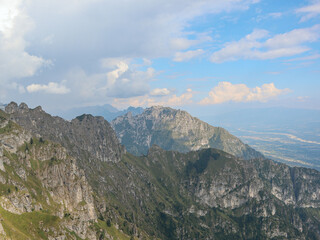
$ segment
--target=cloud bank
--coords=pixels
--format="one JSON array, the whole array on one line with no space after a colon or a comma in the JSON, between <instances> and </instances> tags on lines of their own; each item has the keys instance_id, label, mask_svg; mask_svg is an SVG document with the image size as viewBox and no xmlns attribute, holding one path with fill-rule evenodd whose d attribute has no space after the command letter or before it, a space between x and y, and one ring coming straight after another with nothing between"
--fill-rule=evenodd
<instances>
[{"instance_id":1,"label":"cloud bank","mask_svg":"<svg viewBox=\"0 0 320 240\"><path fill-rule=\"evenodd\" d=\"M320 34L320 25L315 25L315 26L308 28L295 29L289 32L282 34L278 34L270 38L266 38L270 35L268 31L261 29L257 29L248 35L238 41L226 43L222 49L213 53L210 60L215 63L220 63L228 61L235 61L241 59L248 59L261 60L272 59L291 56L303 53L309 51L310 47L303 45L305 44L318 41Z\"/></svg>"},{"instance_id":2,"label":"cloud bank","mask_svg":"<svg viewBox=\"0 0 320 240\"><path fill-rule=\"evenodd\" d=\"M252 102L254 101L265 102L282 94L289 92L289 89L277 89L274 84L275 83L264 84L260 87L250 88L244 84L233 84L229 82L221 82L209 92L209 96L200 101L200 104L204 105L215 104L219 104L227 102Z\"/></svg>"},{"instance_id":3,"label":"cloud bank","mask_svg":"<svg viewBox=\"0 0 320 240\"><path fill-rule=\"evenodd\" d=\"M0 80L0 84L3 87L8 87L8 82L14 80L21 78L33 76L40 68L51 63L50 61L38 56L28 53L26 49L28 45L27 41L25 39L26 34L34 28L34 21L28 16L22 7L21 9L22 1L18 0L2 0L0 6L0 73L1 71Z\"/></svg>"},{"instance_id":4,"label":"cloud bank","mask_svg":"<svg viewBox=\"0 0 320 240\"><path fill-rule=\"evenodd\" d=\"M54 82L50 82L46 85L42 84L32 84L27 86L27 90L29 93L42 92L52 94L65 94L70 92L70 89L63 85L63 83L59 84Z\"/></svg>"},{"instance_id":5,"label":"cloud bank","mask_svg":"<svg viewBox=\"0 0 320 240\"><path fill-rule=\"evenodd\" d=\"M177 95L173 93L172 92L164 95L156 95L158 96L152 95L152 94L155 90L157 93L159 89L155 89L150 92L152 93L151 94L147 94L143 96L140 96L131 98L123 99L115 98L112 105L113 105L119 108L124 108L128 106L132 106L137 107L141 106L145 107L149 107L157 105L173 107L177 107L187 105L193 103L192 99L194 94L193 93L192 89L188 89L183 93L181 95Z\"/></svg>"}]
</instances>

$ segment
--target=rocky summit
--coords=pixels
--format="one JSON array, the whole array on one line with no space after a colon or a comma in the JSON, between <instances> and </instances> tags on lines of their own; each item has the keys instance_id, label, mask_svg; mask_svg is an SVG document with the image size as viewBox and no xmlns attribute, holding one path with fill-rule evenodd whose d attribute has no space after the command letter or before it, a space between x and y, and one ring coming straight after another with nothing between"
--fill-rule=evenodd
<instances>
[{"instance_id":1,"label":"rocky summit","mask_svg":"<svg viewBox=\"0 0 320 240\"><path fill-rule=\"evenodd\" d=\"M69 122L57 117L53 117L46 113L39 107L31 109L25 104L10 103L6 108L6 112L0 111L0 239L166 239L320 239L320 173L315 170L284 165L259 157L246 160L215 148L209 148L192 151L169 151L153 144L144 156L135 156L126 151L120 144L110 124L102 118L83 115Z\"/></svg>"},{"instance_id":2,"label":"rocky summit","mask_svg":"<svg viewBox=\"0 0 320 240\"><path fill-rule=\"evenodd\" d=\"M119 117L112 121L112 125L117 134L118 138L128 151L135 155L139 155L146 154L151 146L155 144L166 150L171 150L183 152L193 151L206 148L214 148L219 149L236 156L244 159L263 158L262 154L256 151L236 137L232 135L226 130L220 127L214 127L192 116L184 111L172 109L172 108L156 106L146 109L143 113L134 116L130 113Z\"/></svg>"}]
</instances>

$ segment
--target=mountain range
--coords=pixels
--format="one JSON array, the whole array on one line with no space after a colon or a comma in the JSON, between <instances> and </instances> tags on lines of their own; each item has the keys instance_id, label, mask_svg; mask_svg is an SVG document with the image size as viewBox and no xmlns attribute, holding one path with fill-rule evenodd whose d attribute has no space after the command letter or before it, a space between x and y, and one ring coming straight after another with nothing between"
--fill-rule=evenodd
<instances>
[{"instance_id":1,"label":"mountain range","mask_svg":"<svg viewBox=\"0 0 320 240\"><path fill-rule=\"evenodd\" d=\"M106 105L98 106L92 106L73 108L64 111L60 111L55 114L62 117L65 119L70 120L80 115L85 114L90 114L94 116L101 116L108 121L111 121L117 117L125 114L129 112L130 112L134 115L142 113L144 109L140 107L127 107L129 108L123 110L119 110L111 105L109 104L104 104Z\"/></svg>"},{"instance_id":2,"label":"mountain range","mask_svg":"<svg viewBox=\"0 0 320 240\"><path fill-rule=\"evenodd\" d=\"M197 144L198 149L166 150L156 145L151 145L146 154L139 156L132 155L119 141L116 133L105 119L84 114L70 121L49 115L39 107L31 109L25 104L9 103L4 112L0 110L0 188L1 192L0 209L0 235L5 239L255 239L320 239L320 173L312 169L286 166L264 158L251 148L256 157L237 156L215 148L203 148ZM170 132L168 139L182 129L179 136L196 129L189 126L190 121L198 127L207 127L206 131L217 130L181 111L163 108L152 108L144 111L151 113L155 111L168 120L167 123L176 124L172 119L171 114L181 121L181 125L169 128ZM128 119L133 132L131 118L134 123L148 125L152 133L159 124L155 122L157 118L144 118L141 122L128 114L123 118ZM223 129L217 129L236 143L249 148ZM190 147L185 140L182 145ZM147 129L141 127L142 133Z\"/></svg>"}]
</instances>

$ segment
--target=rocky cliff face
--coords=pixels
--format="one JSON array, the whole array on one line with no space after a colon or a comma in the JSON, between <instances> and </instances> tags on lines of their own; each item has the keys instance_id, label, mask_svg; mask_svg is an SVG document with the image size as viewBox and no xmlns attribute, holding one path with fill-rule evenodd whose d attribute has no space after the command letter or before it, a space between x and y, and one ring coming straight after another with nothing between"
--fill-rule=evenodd
<instances>
[{"instance_id":1,"label":"rocky cliff face","mask_svg":"<svg viewBox=\"0 0 320 240\"><path fill-rule=\"evenodd\" d=\"M42 110L42 108L38 107L30 110L26 104L22 103L18 106L16 103L12 102L6 106L5 111L10 115L10 119L14 121L24 128L34 133L42 136L56 142L59 142L70 150L75 154L79 156L81 152L86 152L90 158L94 158L103 161L116 162L120 160L123 153L123 148L118 143L116 136L109 123L101 117L94 117L91 115L83 115L78 117L70 122L58 117L53 117Z\"/></svg>"},{"instance_id":2,"label":"rocky cliff face","mask_svg":"<svg viewBox=\"0 0 320 240\"><path fill-rule=\"evenodd\" d=\"M112 125L116 132L119 139L126 147L128 151L136 155L146 154L148 150L153 144L157 144L164 149L169 150L174 150L182 152L194 151L205 148L217 148L241 158L248 159L264 157L261 154L242 142L223 128L214 127L192 116L186 112L165 107L152 107L145 110L142 114L134 116L130 113L124 116L121 116L112 121Z\"/></svg>"},{"instance_id":3,"label":"rocky cliff face","mask_svg":"<svg viewBox=\"0 0 320 240\"><path fill-rule=\"evenodd\" d=\"M275 197L286 205L301 208L320 208L320 187L319 182L320 174L318 171L310 169L294 168L288 167L287 165L275 163L269 160L257 160L243 161L234 159L233 156L211 149L201 151L195 158L199 160L186 166L189 186L187 187L192 191L199 201L211 207L235 209L245 204L251 200L261 201L264 198L259 194L267 191L267 195ZM194 175L194 172L199 173ZM199 166L202 166L202 170Z\"/></svg>"},{"instance_id":4,"label":"rocky cliff face","mask_svg":"<svg viewBox=\"0 0 320 240\"><path fill-rule=\"evenodd\" d=\"M185 154L174 152L167 152L157 147L152 147L145 160L150 170L156 178L159 185L163 187L174 200L174 205L162 200L157 204L163 207L161 211L166 222L171 222L167 227L167 231L174 229L178 233L184 233L187 239L197 238L206 239L264 239L320 239L320 220L319 216L320 210L320 187L319 183L320 173L316 170L300 168L293 168L267 160L258 159L246 161L238 159L231 155L215 149L206 149ZM183 219L184 223L178 224ZM196 231L199 235L194 235Z\"/></svg>"},{"instance_id":5,"label":"rocky cliff face","mask_svg":"<svg viewBox=\"0 0 320 240\"><path fill-rule=\"evenodd\" d=\"M76 163L79 168L84 170L86 177L93 188L104 193L104 176L100 177L97 173L100 169L103 173L103 162L111 162L115 163L120 161L126 150L120 145L115 133L108 122L101 117L94 117L91 115L83 115L76 118L71 121L67 121L59 117L54 117L43 111L41 107L30 109L26 104L22 103L19 106L13 102L6 106L6 111L9 115L10 119L29 131L36 135L52 141L57 142L67 149L68 153L76 159Z\"/></svg>"},{"instance_id":6,"label":"rocky cliff face","mask_svg":"<svg viewBox=\"0 0 320 240\"><path fill-rule=\"evenodd\" d=\"M62 236L72 239L71 232L76 236L83 238L96 239L96 233L89 228L97 219L93 196L93 192L85 177L84 172L77 167L75 159L69 156L66 150L61 145L33 137L30 133L10 120L2 112L0 118L0 189L1 193L0 202L0 214L2 218L2 222L1 226L7 239L37 239L42 238L38 231L43 232L43 236L49 237L57 239ZM29 225L26 229L21 229L20 224ZM38 224L36 227L31 224ZM17 223L15 221L25 221Z\"/></svg>"}]
</instances>

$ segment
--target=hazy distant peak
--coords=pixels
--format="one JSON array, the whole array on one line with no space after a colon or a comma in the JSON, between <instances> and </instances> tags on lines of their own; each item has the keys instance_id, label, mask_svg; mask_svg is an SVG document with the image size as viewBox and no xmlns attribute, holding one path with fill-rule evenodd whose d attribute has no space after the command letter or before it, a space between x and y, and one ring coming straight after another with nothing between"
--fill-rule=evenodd
<instances>
[{"instance_id":1,"label":"hazy distant peak","mask_svg":"<svg viewBox=\"0 0 320 240\"><path fill-rule=\"evenodd\" d=\"M173 109L168 107L154 106L146 109L142 114L134 116L130 114L116 118L111 123L116 132L121 143L125 145L127 150L132 153L138 155L146 154L154 143L166 150L170 150L184 152L192 151L211 147L219 149L241 158L248 159L264 157L263 155L245 144L239 139L231 134L223 128L218 128L210 125L192 116L185 111Z\"/></svg>"}]
</instances>

